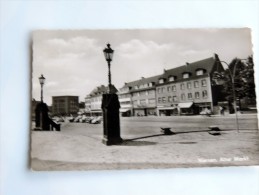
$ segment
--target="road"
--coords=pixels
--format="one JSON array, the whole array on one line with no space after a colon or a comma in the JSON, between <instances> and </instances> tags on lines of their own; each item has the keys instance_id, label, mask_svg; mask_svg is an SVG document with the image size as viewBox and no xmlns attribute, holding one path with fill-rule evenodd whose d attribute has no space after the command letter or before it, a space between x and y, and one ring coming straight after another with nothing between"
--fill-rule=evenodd
<instances>
[{"instance_id":1,"label":"road","mask_svg":"<svg viewBox=\"0 0 259 195\"><path fill-rule=\"evenodd\" d=\"M32 144L31 148L32 166L33 170L77 170L110 169L163 168L182 167L223 166L259 165L259 136L256 115L239 115L240 133L237 133L235 126L235 116L215 116L209 117L197 116L163 117L139 117L121 118L121 137L125 140L121 145L107 146L102 144L103 130L102 124L74 123L66 122L62 124L60 133L57 131L47 132L32 131ZM220 136L209 135L207 127L211 125L218 125L222 131ZM160 127L170 127L175 134L170 136L161 134Z\"/></svg>"},{"instance_id":2,"label":"road","mask_svg":"<svg viewBox=\"0 0 259 195\"><path fill-rule=\"evenodd\" d=\"M234 115L230 116L214 116L210 117L204 116L184 116L162 117L120 117L121 132L121 136L129 139L136 138L136 136L145 136L154 135L160 133L160 127L171 127L172 131L176 133L202 131L207 131L209 126L215 125L219 127L222 131L236 131L236 120ZM103 131L102 124L75 123L65 122L61 127L63 132L67 133L71 133L81 135L102 135ZM258 130L258 123L256 115L239 115L239 126L240 132L254 131L254 132Z\"/></svg>"}]
</instances>

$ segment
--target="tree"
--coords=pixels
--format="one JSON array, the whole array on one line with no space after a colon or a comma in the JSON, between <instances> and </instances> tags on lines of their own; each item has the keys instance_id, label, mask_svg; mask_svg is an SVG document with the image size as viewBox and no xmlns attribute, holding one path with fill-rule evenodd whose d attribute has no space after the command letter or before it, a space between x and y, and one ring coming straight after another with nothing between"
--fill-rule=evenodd
<instances>
[{"instance_id":1,"label":"tree","mask_svg":"<svg viewBox=\"0 0 259 195\"><path fill-rule=\"evenodd\" d=\"M242 100L240 99L246 98L251 99L255 101L256 94L255 93L254 72L254 65L252 56L250 56L245 60L243 60L236 58L232 60L228 67L222 74L218 75L218 78L221 78L224 82L224 86L222 92L226 95L226 99L230 102L233 102L233 82L234 84L236 99Z\"/></svg>"}]
</instances>

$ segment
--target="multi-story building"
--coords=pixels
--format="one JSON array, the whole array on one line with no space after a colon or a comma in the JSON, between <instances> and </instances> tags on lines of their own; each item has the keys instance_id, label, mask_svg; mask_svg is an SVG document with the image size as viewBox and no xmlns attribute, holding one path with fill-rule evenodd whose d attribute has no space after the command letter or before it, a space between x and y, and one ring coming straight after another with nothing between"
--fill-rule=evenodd
<instances>
[{"instance_id":1,"label":"multi-story building","mask_svg":"<svg viewBox=\"0 0 259 195\"><path fill-rule=\"evenodd\" d=\"M102 95L106 93L108 93L108 87L102 85L97 87L91 92L91 93L86 96L85 101L85 112L90 115L97 116L101 116L102 114L102 107L101 109L102 101ZM117 91L113 84L111 87L111 91L113 91L113 93L116 93Z\"/></svg>"},{"instance_id":2,"label":"multi-story building","mask_svg":"<svg viewBox=\"0 0 259 195\"><path fill-rule=\"evenodd\" d=\"M55 115L59 115L76 114L79 110L79 97L77 96L52 96L52 114Z\"/></svg>"},{"instance_id":3,"label":"multi-story building","mask_svg":"<svg viewBox=\"0 0 259 195\"><path fill-rule=\"evenodd\" d=\"M160 76L155 76L146 78L143 77L139 80L127 83L125 83L123 87L120 89L119 98L121 105L125 105L125 109L130 110L130 115L137 116L157 115L156 114L156 86L155 86Z\"/></svg>"},{"instance_id":4,"label":"multi-story building","mask_svg":"<svg viewBox=\"0 0 259 195\"><path fill-rule=\"evenodd\" d=\"M130 85L129 87L127 83L125 83L123 87L119 90L119 94L118 97L119 95L120 108L120 112L122 116L132 116L133 112L132 100L130 91L132 87Z\"/></svg>"},{"instance_id":5,"label":"multi-story building","mask_svg":"<svg viewBox=\"0 0 259 195\"><path fill-rule=\"evenodd\" d=\"M160 76L158 82L156 86L156 91L157 111L159 115L190 114L199 114L202 110L207 109L213 110L215 106L220 99L218 95L218 85L212 85L212 76L215 71L221 72L224 70L216 53L215 56L210 58L195 62L191 63L186 63L186 65L164 71L164 74Z\"/></svg>"},{"instance_id":6,"label":"multi-story building","mask_svg":"<svg viewBox=\"0 0 259 195\"><path fill-rule=\"evenodd\" d=\"M120 89L119 96L121 107L121 112L123 112L125 116L136 116L159 115L169 115L192 114L199 114L201 111L206 109L215 110L215 105L217 105L218 101L223 101L224 97L221 96L219 88L223 85L212 83L212 76L215 71L222 72L224 69L216 53L213 57L184 65L173 69L165 70L163 74L156 76L145 78L143 77L139 80L131 82L125 83L123 87Z\"/></svg>"}]
</instances>

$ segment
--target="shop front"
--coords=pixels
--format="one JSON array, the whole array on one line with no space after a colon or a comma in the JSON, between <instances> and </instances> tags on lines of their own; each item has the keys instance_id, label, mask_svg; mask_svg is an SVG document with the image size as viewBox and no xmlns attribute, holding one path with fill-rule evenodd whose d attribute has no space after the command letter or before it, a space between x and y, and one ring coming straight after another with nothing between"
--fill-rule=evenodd
<instances>
[{"instance_id":1,"label":"shop front","mask_svg":"<svg viewBox=\"0 0 259 195\"><path fill-rule=\"evenodd\" d=\"M195 114L195 110L193 102L183 102L185 103L180 103L179 102L178 107L180 111L180 115L190 115Z\"/></svg>"},{"instance_id":2,"label":"shop front","mask_svg":"<svg viewBox=\"0 0 259 195\"><path fill-rule=\"evenodd\" d=\"M166 107L160 107L156 108L158 109L158 115L161 116L171 116L178 115L179 111L178 113L178 110L176 106L170 106Z\"/></svg>"}]
</instances>

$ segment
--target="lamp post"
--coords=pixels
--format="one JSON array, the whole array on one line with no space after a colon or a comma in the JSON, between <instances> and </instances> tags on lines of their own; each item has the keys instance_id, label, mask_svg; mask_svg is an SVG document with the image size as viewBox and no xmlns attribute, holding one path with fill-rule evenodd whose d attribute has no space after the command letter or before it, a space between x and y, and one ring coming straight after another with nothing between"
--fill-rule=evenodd
<instances>
[{"instance_id":1,"label":"lamp post","mask_svg":"<svg viewBox=\"0 0 259 195\"><path fill-rule=\"evenodd\" d=\"M49 130L49 126L48 109L47 104L43 103L43 86L45 82L45 78L42 73L41 76L39 78L39 82L41 86L41 102L37 104L35 111L35 120L36 126L35 130Z\"/></svg>"},{"instance_id":2,"label":"lamp post","mask_svg":"<svg viewBox=\"0 0 259 195\"><path fill-rule=\"evenodd\" d=\"M41 102L43 102L43 86L45 82L45 79L42 73L40 78L39 76L39 80L41 87Z\"/></svg>"},{"instance_id":3,"label":"lamp post","mask_svg":"<svg viewBox=\"0 0 259 195\"><path fill-rule=\"evenodd\" d=\"M109 91L107 92L111 93L112 92L111 89L111 74L110 67L113 56L114 51L115 50L111 49L109 42L107 45L107 48L104 49L103 52L106 60L108 64L108 89Z\"/></svg>"},{"instance_id":4,"label":"lamp post","mask_svg":"<svg viewBox=\"0 0 259 195\"><path fill-rule=\"evenodd\" d=\"M230 66L227 62L223 61L218 61L221 62L227 65L228 67L229 72L231 80L232 89L233 93L233 101L235 114L236 122L236 127L239 134L239 125L237 111L236 95L235 82L236 70L237 64L243 59L237 59L235 63L233 68L233 72L231 72L230 67Z\"/></svg>"},{"instance_id":5,"label":"lamp post","mask_svg":"<svg viewBox=\"0 0 259 195\"><path fill-rule=\"evenodd\" d=\"M107 94L103 94L102 99L103 122L103 126L104 132L102 143L106 145L114 145L122 143L123 140L120 136L120 118L119 113L120 105L119 100L117 95L113 89L111 82L111 73L110 68L114 50L111 49L110 44L107 44L107 48L104 49L103 52L106 60L108 64L108 92Z\"/></svg>"}]
</instances>

